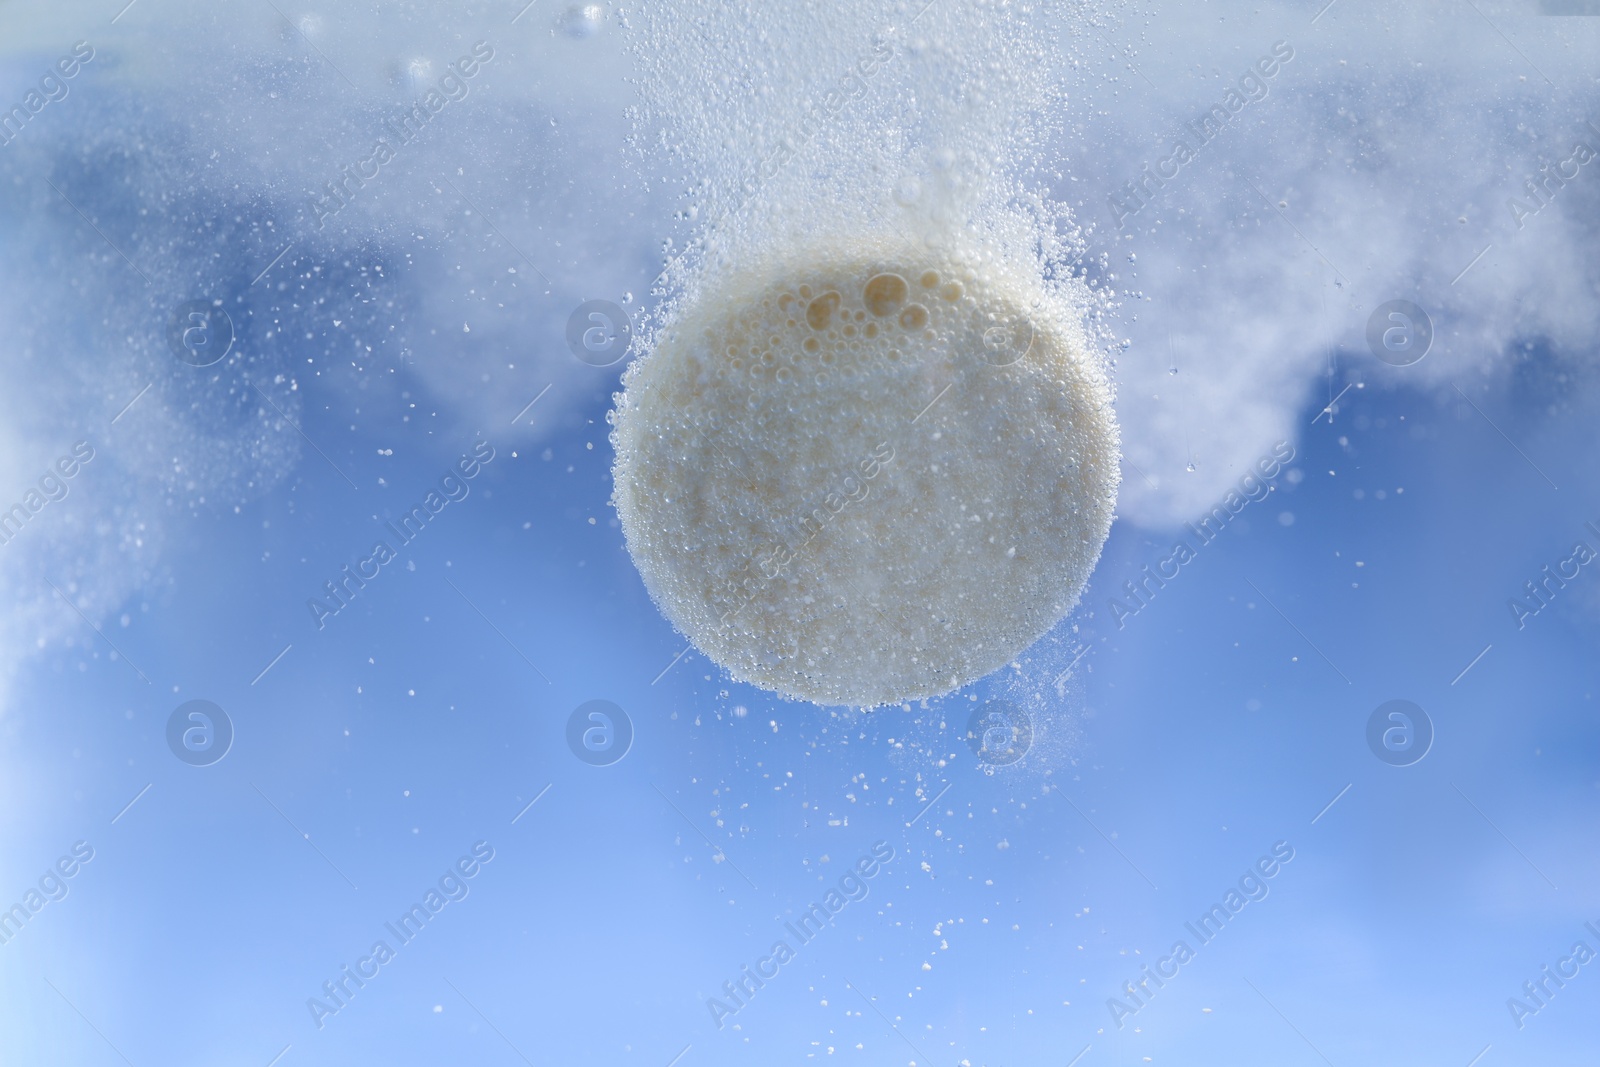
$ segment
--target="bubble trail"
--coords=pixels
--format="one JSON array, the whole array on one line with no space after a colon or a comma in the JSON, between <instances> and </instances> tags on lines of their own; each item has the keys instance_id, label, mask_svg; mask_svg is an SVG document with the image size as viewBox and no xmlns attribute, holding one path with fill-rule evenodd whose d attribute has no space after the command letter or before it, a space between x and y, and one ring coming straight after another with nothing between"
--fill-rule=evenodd
<instances>
[{"instance_id":1,"label":"bubble trail","mask_svg":"<svg viewBox=\"0 0 1600 1067\"><path fill-rule=\"evenodd\" d=\"M640 9L634 38L641 74L637 128L648 175L679 167L687 234L664 247L658 314L642 333L611 417L616 505L628 549L662 614L730 675L794 699L867 707L943 695L1010 663L1075 607L1111 527L1119 480L1119 444L1103 329L1109 298L1082 280L1083 239L1067 210L1030 184L1056 134L1064 26L1003 4L803 4L791 10L741 4L736 20L714 3L689 0L671 10Z\"/></svg>"}]
</instances>

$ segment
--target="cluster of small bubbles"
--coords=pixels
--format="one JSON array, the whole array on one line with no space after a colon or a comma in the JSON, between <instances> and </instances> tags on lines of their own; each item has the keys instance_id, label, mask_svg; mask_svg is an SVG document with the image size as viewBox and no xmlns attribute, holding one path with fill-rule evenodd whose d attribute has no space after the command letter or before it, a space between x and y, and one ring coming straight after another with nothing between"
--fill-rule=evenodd
<instances>
[{"instance_id":1,"label":"cluster of small bubbles","mask_svg":"<svg viewBox=\"0 0 1600 1067\"><path fill-rule=\"evenodd\" d=\"M1056 61L1067 37L1035 6L990 2L877 9L836 0L742 8L738 33L730 32L719 0L683 0L634 10L639 104L635 112L641 180L673 179L683 191L677 232L663 242L664 273L649 295L663 302L655 335L644 337L613 416L618 510L629 549L663 613L732 675L804 699L869 704L946 691L1000 664L1071 608L1097 556L1116 496L1116 443L1108 377L1113 286L1108 256L1088 257L1084 233L1065 206L1022 184L1045 145L1058 143ZM895 451L882 473L866 480L861 465L880 443ZM971 552L964 562L932 565L940 537ZM819 504L851 499L816 533ZM1001 612L992 599L1011 582L1011 600Z\"/></svg>"}]
</instances>

